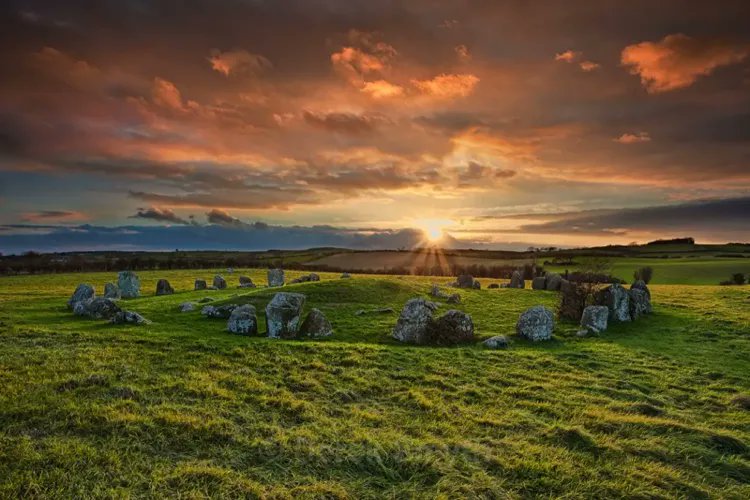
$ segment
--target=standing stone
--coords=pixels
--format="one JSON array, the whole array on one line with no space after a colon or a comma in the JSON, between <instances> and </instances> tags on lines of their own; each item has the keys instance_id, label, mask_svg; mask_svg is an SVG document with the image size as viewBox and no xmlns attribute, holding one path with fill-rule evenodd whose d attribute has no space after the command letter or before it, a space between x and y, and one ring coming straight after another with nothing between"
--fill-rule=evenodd
<instances>
[{"instance_id":1,"label":"standing stone","mask_svg":"<svg viewBox=\"0 0 750 500\"><path fill-rule=\"evenodd\" d=\"M254 288L257 286L253 283L252 279L246 276L240 276L239 279L239 287L242 288Z\"/></svg>"},{"instance_id":2,"label":"standing stone","mask_svg":"<svg viewBox=\"0 0 750 500\"><path fill-rule=\"evenodd\" d=\"M432 314L437 309L437 305L422 298L412 298L405 305L396 324L392 334L394 338L402 342L421 344L426 343L429 337L433 321Z\"/></svg>"},{"instance_id":3,"label":"standing stone","mask_svg":"<svg viewBox=\"0 0 750 500\"><path fill-rule=\"evenodd\" d=\"M157 282L155 295L159 296L162 295L169 295L174 293L174 290L167 279L161 279Z\"/></svg>"},{"instance_id":4,"label":"standing stone","mask_svg":"<svg viewBox=\"0 0 750 500\"><path fill-rule=\"evenodd\" d=\"M213 283L212 286L216 289L225 289L227 288L227 284L224 278L220 275L215 275L213 279Z\"/></svg>"},{"instance_id":5,"label":"standing stone","mask_svg":"<svg viewBox=\"0 0 750 500\"><path fill-rule=\"evenodd\" d=\"M583 311L580 323L581 328L586 334L591 333L597 334L606 331L608 324L609 310L606 306L596 305L588 305Z\"/></svg>"},{"instance_id":6,"label":"standing stone","mask_svg":"<svg viewBox=\"0 0 750 500\"><path fill-rule=\"evenodd\" d=\"M320 278L318 274L314 273L310 273L309 276L309 280L315 282L320 281Z\"/></svg>"},{"instance_id":7,"label":"standing stone","mask_svg":"<svg viewBox=\"0 0 750 500\"><path fill-rule=\"evenodd\" d=\"M343 272L340 278L343 279L347 279L351 278L351 277L350 273L346 272Z\"/></svg>"},{"instance_id":8,"label":"standing stone","mask_svg":"<svg viewBox=\"0 0 750 500\"><path fill-rule=\"evenodd\" d=\"M559 314L561 318L579 321L586 306L586 290L577 283L566 280L562 280L560 289L561 295L559 310Z\"/></svg>"},{"instance_id":9,"label":"standing stone","mask_svg":"<svg viewBox=\"0 0 750 500\"><path fill-rule=\"evenodd\" d=\"M201 279L196 279L195 282L194 286L194 290L203 290L207 289L207 283L205 280Z\"/></svg>"},{"instance_id":10,"label":"standing stone","mask_svg":"<svg viewBox=\"0 0 750 500\"><path fill-rule=\"evenodd\" d=\"M268 287L282 287L285 283L285 274L283 269L269 269L267 272Z\"/></svg>"},{"instance_id":11,"label":"standing stone","mask_svg":"<svg viewBox=\"0 0 750 500\"><path fill-rule=\"evenodd\" d=\"M474 280L472 286L473 289L477 289L477 290L481 289L481 284L478 280Z\"/></svg>"},{"instance_id":12,"label":"standing stone","mask_svg":"<svg viewBox=\"0 0 750 500\"><path fill-rule=\"evenodd\" d=\"M525 288L525 282L520 272L515 270L512 274L509 288L518 288L522 289Z\"/></svg>"},{"instance_id":13,"label":"standing stone","mask_svg":"<svg viewBox=\"0 0 750 500\"><path fill-rule=\"evenodd\" d=\"M458 310L449 310L432 324L429 333L425 339L427 343L438 345L452 345L467 342L473 340L474 336L474 328L471 316Z\"/></svg>"},{"instance_id":14,"label":"standing stone","mask_svg":"<svg viewBox=\"0 0 750 500\"><path fill-rule=\"evenodd\" d=\"M632 320L636 320L643 315L650 314L652 310L650 301L646 291L640 288L631 288L628 292L629 298L629 306L630 316Z\"/></svg>"},{"instance_id":15,"label":"standing stone","mask_svg":"<svg viewBox=\"0 0 750 500\"><path fill-rule=\"evenodd\" d=\"M543 276L538 276L533 278L532 283L532 289L537 290L545 290L546 288L546 278Z\"/></svg>"},{"instance_id":16,"label":"standing stone","mask_svg":"<svg viewBox=\"0 0 750 500\"><path fill-rule=\"evenodd\" d=\"M94 289L91 285L87 284L79 284L67 303L69 309L74 309L75 305L80 302L85 302L90 300L95 297L95 293Z\"/></svg>"},{"instance_id":17,"label":"standing stone","mask_svg":"<svg viewBox=\"0 0 750 500\"><path fill-rule=\"evenodd\" d=\"M107 298L115 300L121 298L121 294L119 288L115 284L111 283L106 283L104 289L104 298Z\"/></svg>"},{"instance_id":18,"label":"standing stone","mask_svg":"<svg viewBox=\"0 0 750 500\"><path fill-rule=\"evenodd\" d=\"M458 284L456 286L460 288L473 288L474 284L474 280L473 276L466 274L462 274L457 277L456 283Z\"/></svg>"},{"instance_id":19,"label":"standing stone","mask_svg":"<svg viewBox=\"0 0 750 500\"><path fill-rule=\"evenodd\" d=\"M300 326L300 318L305 301L305 295L297 293L291 293L281 292L275 294L273 298L266 307L266 313L267 335L271 338L281 338L283 339L296 337Z\"/></svg>"},{"instance_id":20,"label":"standing stone","mask_svg":"<svg viewBox=\"0 0 750 500\"><path fill-rule=\"evenodd\" d=\"M554 316L552 311L543 306L534 306L521 314L516 325L516 330L517 334L530 340L535 341L548 340L551 338L554 327Z\"/></svg>"},{"instance_id":21,"label":"standing stone","mask_svg":"<svg viewBox=\"0 0 750 500\"><path fill-rule=\"evenodd\" d=\"M255 307L249 304L245 304L237 307L232 311L227 323L227 330L232 333L244 335L257 335L258 331L256 310Z\"/></svg>"},{"instance_id":22,"label":"standing stone","mask_svg":"<svg viewBox=\"0 0 750 500\"><path fill-rule=\"evenodd\" d=\"M483 343L484 346L490 349L505 349L509 347L509 341L507 337L503 335L497 335L485 340Z\"/></svg>"},{"instance_id":23,"label":"standing stone","mask_svg":"<svg viewBox=\"0 0 750 500\"><path fill-rule=\"evenodd\" d=\"M307 315L300 328L299 335L300 337L321 338L331 336L333 332L332 326L324 314L319 310L313 307Z\"/></svg>"},{"instance_id":24,"label":"standing stone","mask_svg":"<svg viewBox=\"0 0 750 500\"><path fill-rule=\"evenodd\" d=\"M626 322L631 320L630 312L629 295L627 290L617 283L614 283L596 294L596 301L598 305L604 305L608 307L609 311L609 319L616 321Z\"/></svg>"},{"instance_id":25,"label":"standing stone","mask_svg":"<svg viewBox=\"0 0 750 500\"><path fill-rule=\"evenodd\" d=\"M631 289L640 289L644 291L647 295L647 296L650 302L651 299L651 294L649 289L645 281L641 280L637 280L631 285Z\"/></svg>"},{"instance_id":26,"label":"standing stone","mask_svg":"<svg viewBox=\"0 0 750 500\"><path fill-rule=\"evenodd\" d=\"M559 274L555 273L547 273L546 278L546 290L557 291L561 289L563 278Z\"/></svg>"},{"instance_id":27,"label":"standing stone","mask_svg":"<svg viewBox=\"0 0 750 500\"><path fill-rule=\"evenodd\" d=\"M140 294L140 282L138 277L133 271L122 271L118 273L118 281L117 285L121 293L121 297L126 298L137 298Z\"/></svg>"},{"instance_id":28,"label":"standing stone","mask_svg":"<svg viewBox=\"0 0 750 500\"><path fill-rule=\"evenodd\" d=\"M461 302L461 298L460 294L456 293L449 295L446 300L447 303L452 304L458 304Z\"/></svg>"}]
</instances>

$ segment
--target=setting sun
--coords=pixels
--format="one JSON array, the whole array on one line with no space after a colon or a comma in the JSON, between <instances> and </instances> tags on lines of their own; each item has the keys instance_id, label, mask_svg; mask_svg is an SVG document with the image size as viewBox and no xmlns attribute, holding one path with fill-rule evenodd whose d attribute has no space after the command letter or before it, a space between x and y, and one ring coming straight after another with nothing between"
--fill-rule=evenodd
<instances>
[{"instance_id":1,"label":"setting sun","mask_svg":"<svg viewBox=\"0 0 750 500\"><path fill-rule=\"evenodd\" d=\"M453 221L445 219L420 219L414 221L414 225L418 228L422 230L426 238L430 242L435 242L440 240L444 234L445 228L453 224Z\"/></svg>"}]
</instances>

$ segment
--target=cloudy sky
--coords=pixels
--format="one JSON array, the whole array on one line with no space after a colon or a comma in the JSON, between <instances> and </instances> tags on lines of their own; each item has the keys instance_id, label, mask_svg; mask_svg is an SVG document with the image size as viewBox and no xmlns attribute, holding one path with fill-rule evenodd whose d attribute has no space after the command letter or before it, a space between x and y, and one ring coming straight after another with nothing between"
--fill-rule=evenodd
<instances>
[{"instance_id":1,"label":"cloudy sky","mask_svg":"<svg viewBox=\"0 0 750 500\"><path fill-rule=\"evenodd\" d=\"M293 248L316 246L403 247L437 239L444 246L506 248L540 245L580 246L692 235L702 242L750 241L750 8L746 1L481 1L459 0L361 1L357 0L9 1L0 6L0 62L4 69L0 85L0 250L114 248Z\"/></svg>"}]
</instances>

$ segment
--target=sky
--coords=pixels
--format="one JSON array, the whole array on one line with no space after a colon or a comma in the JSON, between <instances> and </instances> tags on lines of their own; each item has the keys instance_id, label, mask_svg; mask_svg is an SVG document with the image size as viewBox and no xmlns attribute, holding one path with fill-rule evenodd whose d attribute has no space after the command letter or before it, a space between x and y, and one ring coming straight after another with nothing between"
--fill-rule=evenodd
<instances>
[{"instance_id":1,"label":"sky","mask_svg":"<svg viewBox=\"0 0 750 500\"><path fill-rule=\"evenodd\" d=\"M358 248L406 248L431 244L445 247L518 249L533 246L580 246L627 243L688 236L705 243L750 241L750 6L746 1L562 1L380 0L9 1L0 5L0 205L0 251L134 249L254 249L335 246Z\"/></svg>"}]
</instances>

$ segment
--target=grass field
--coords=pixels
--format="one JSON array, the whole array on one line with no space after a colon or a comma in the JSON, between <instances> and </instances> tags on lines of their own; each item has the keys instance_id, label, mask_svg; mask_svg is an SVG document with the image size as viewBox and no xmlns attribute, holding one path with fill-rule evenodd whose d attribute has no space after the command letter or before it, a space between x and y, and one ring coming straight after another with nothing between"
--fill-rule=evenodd
<instances>
[{"instance_id":1,"label":"grass field","mask_svg":"<svg viewBox=\"0 0 750 500\"><path fill-rule=\"evenodd\" d=\"M177 311L177 304L209 295L219 300L255 303L260 314L274 292L266 289L190 292L194 278L213 276L211 271L139 272L146 297L122 302L154 321L148 326L119 326L73 317L64 305L78 282L92 283L99 293L113 273L0 277L0 498L160 497L341 498L519 498L523 497L670 498L750 498L750 287L653 285L654 314L635 323L615 325L599 338L577 338L574 323L558 323L553 341L534 345L514 337L510 350L490 352L478 344L452 348L400 346L388 336L406 299L427 293L430 282L448 282L450 278L359 276L347 281L321 272L322 281L285 287L308 295L307 306L323 309L335 328L334 338L323 341L278 341L225 333L225 322ZM556 305L554 292L498 289L461 291L464 301L458 308L472 314L479 337L511 333L519 313L534 304ZM179 292L171 296L152 297L157 278L167 278ZM357 310L391 306L397 314L354 314ZM264 284L264 271L242 271Z\"/></svg>"}]
</instances>

